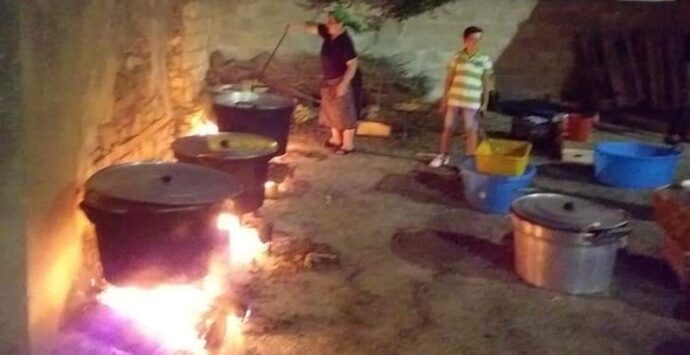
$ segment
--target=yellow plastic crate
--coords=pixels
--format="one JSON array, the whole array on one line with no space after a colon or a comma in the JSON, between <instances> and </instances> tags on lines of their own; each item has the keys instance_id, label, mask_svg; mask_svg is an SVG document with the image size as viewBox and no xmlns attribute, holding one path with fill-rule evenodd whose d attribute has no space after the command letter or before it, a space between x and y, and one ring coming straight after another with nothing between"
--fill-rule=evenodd
<instances>
[{"instance_id":1,"label":"yellow plastic crate","mask_svg":"<svg viewBox=\"0 0 690 355\"><path fill-rule=\"evenodd\" d=\"M486 139L479 144L476 153L476 164L477 170L481 173L495 175L518 176L523 174L527 166L532 148L531 142L498 139Z\"/></svg>"}]
</instances>

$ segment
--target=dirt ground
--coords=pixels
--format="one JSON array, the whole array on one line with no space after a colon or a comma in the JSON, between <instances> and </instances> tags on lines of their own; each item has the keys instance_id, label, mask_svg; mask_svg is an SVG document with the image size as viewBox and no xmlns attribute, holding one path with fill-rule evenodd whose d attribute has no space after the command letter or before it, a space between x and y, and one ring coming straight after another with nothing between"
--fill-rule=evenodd
<instances>
[{"instance_id":1,"label":"dirt ground","mask_svg":"<svg viewBox=\"0 0 690 355\"><path fill-rule=\"evenodd\" d=\"M433 152L437 138L433 131L400 139L358 139L358 153L342 157L331 155L318 145L324 137L310 128L302 128L293 134L286 162L295 168L295 179L309 186L302 194L268 202L260 212L276 224L276 229L295 237L302 236L332 245L341 255L341 269L323 272L310 271L284 274L260 273L252 289L253 325L249 326L247 337L248 354L286 354L690 354L688 294L678 289L673 275L659 258L661 232L654 224L650 206L650 191L619 190L602 186L593 181L591 169L560 165L537 156L532 160L540 165L533 185L544 191L555 191L588 198L608 206L625 208L631 214L633 231L628 248L619 255L614 283L607 294L583 297L568 296L527 286L518 279L512 267L511 227L507 217L487 215L470 210L462 200L461 182L456 173L445 169L430 169L415 159L416 152ZM635 132L612 126L597 133L597 139L638 139L660 142L661 135ZM486 123L490 130L507 130L508 118L494 116ZM686 155L677 177L690 177L690 161Z\"/></svg>"},{"instance_id":2,"label":"dirt ground","mask_svg":"<svg viewBox=\"0 0 690 355\"><path fill-rule=\"evenodd\" d=\"M619 254L612 288L604 294L575 297L534 288L522 283L513 270L511 226L507 216L487 215L470 210L462 199L462 179L451 169L430 169L416 158L416 152L434 152L438 136L435 132L419 130L403 139L400 134L390 139L357 139L358 152L345 156L332 155L319 145L325 138L324 133L308 123L294 131L283 163L293 172L292 187L299 187L275 200L267 201L259 214L275 224L275 234L290 238L306 238L329 245L340 256L340 267L323 270L282 270L265 267L255 273L245 293L252 311L241 350L227 353L275 355L376 354L648 354L659 355L690 354L690 298L688 292L679 289L674 276L659 257L661 232L654 223L650 207L650 190L620 190L601 186L592 179L592 169L556 163L535 155L532 160L539 167L533 186L543 191L555 191L588 198L604 205L626 209L632 217L633 232L627 249ZM636 139L660 141L662 136L609 126L597 132L597 139ZM490 131L506 131L510 121L506 117L490 116L485 123ZM690 160L686 154L677 177L690 177ZM110 354L134 354L132 343ZM59 354L80 354L66 345ZM99 326L98 316L94 316L87 327ZM67 339L69 344L84 343Z\"/></svg>"}]
</instances>

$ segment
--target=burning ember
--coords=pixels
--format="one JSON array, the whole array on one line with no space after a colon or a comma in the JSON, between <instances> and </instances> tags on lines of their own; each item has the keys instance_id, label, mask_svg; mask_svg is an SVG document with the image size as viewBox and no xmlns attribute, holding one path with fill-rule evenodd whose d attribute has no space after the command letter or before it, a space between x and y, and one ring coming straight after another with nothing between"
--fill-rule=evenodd
<instances>
[{"instance_id":1,"label":"burning ember","mask_svg":"<svg viewBox=\"0 0 690 355\"><path fill-rule=\"evenodd\" d=\"M229 244L229 257L224 262L211 265L211 271L200 284L164 285L148 289L133 287L119 287L109 286L97 297L100 302L114 311L120 316L130 320L137 326L142 334L158 342L163 346L173 352L186 352L203 355L210 344L209 333L220 332L211 336L221 337L220 341L235 344L241 341L242 326L247 320L250 314L249 310L240 315L222 310L217 311L218 302L223 296L228 275L225 270L240 270L250 265L259 255L267 250L267 246L260 241L258 230L242 225L238 217L224 212L218 218L217 225L219 229L228 232Z\"/></svg>"},{"instance_id":2,"label":"burning ember","mask_svg":"<svg viewBox=\"0 0 690 355\"><path fill-rule=\"evenodd\" d=\"M278 183L268 180L270 181L266 181L264 186L265 190L265 194L266 198L270 199L274 199L278 197L280 187Z\"/></svg>"}]
</instances>

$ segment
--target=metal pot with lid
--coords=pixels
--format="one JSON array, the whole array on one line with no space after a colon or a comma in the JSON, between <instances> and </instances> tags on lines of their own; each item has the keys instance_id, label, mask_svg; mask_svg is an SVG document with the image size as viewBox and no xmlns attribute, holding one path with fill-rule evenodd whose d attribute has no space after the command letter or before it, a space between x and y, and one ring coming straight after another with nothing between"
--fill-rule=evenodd
<instances>
[{"instance_id":1,"label":"metal pot with lid","mask_svg":"<svg viewBox=\"0 0 690 355\"><path fill-rule=\"evenodd\" d=\"M257 135L241 133L218 133L220 134L189 136L180 138L173 142L173 148L176 158L180 161L210 167L228 173L238 180L244 188L243 192L235 199L236 211L241 214L255 211L263 205L265 194L265 184L268 174L269 160L275 155L279 148L277 142L270 138Z\"/></svg>"},{"instance_id":2,"label":"metal pot with lid","mask_svg":"<svg viewBox=\"0 0 690 355\"><path fill-rule=\"evenodd\" d=\"M631 231L628 227L628 215L624 210L613 209L579 198L560 194L538 193L516 199L511 206L511 217L515 238L515 259L516 271L523 280L535 286L575 294L586 294L604 291L609 287L612 277L617 251L623 245Z\"/></svg>"},{"instance_id":3,"label":"metal pot with lid","mask_svg":"<svg viewBox=\"0 0 690 355\"><path fill-rule=\"evenodd\" d=\"M213 102L214 111L217 119L219 130L223 132L237 132L261 135L272 138L278 142L279 148L275 155L283 155L286 151L290 124L295 105L291 99L272 93L260 93L248 91L222 93L214 97Z\"/></svg>"},{"instance_id":4,"label":"metal pot with lid","mask_svg":"<svg viewBox=\"0 0 690 355\"><path fill-rule=\"evenodd\" d=\"M182 282L194 281L206 274L209 258L213 248L223 240L216 226L216 219L226 203L241 192L240 184L232 177L212 169L181 163L155 162L139 162L111 166L99 171L87 180L85 197L80 206L96 229L99 251L105 279L112 284L145 286L159 283Z\"/></svg>"}]
</instances>

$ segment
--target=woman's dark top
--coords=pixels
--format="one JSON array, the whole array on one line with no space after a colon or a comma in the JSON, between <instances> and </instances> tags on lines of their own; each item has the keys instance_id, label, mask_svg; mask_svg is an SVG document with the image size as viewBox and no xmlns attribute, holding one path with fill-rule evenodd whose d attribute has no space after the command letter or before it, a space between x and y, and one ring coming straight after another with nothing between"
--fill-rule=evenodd
<instances>
[{"instance_id":1,"label":"woman's dark top","mask_svg":"<svg viewBox=\"0 0 690 355\"><path fill-rule=\"evenodd\" d=\"M321 57L324 79L335 79L343 76L347 69L347 62L357 57L353 42L348 33L344 32L340 35L332 39L328 31L327 26L323 24L318 24L318 34L324 39L321 51Z\"/></svg>"},{"instance_id":2,"label":"woman's dark top","mask_svg":"<svg viewBox=\"0 0 690 355\"><path fill-rule=\"evenodd\" d=\"M321 50L322 69L324 80L341 78L347 72L347 62L357 57L353 41L346 31L332 40L325 23L317 26L319 35L324 39ZM363 101L362 78L361 73L358 69L351 82L355 104L358 120L361 116Z\"/></svg>"}]
</instances>

